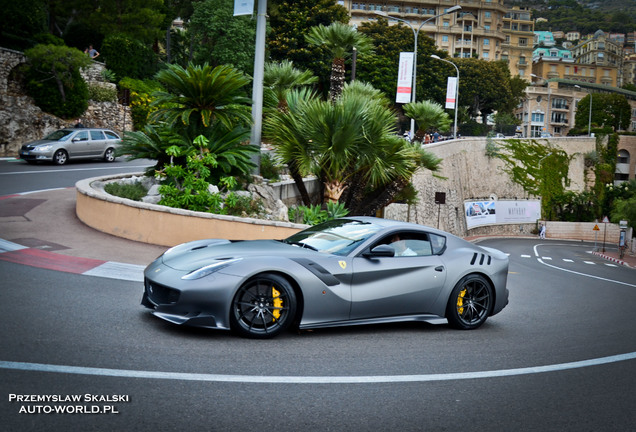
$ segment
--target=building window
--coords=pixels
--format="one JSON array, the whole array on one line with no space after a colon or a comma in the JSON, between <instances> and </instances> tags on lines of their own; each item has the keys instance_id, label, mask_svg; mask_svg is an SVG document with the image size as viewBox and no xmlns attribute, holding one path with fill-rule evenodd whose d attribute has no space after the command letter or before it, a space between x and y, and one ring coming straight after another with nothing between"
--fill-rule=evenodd
<instances>
[{"instance_id":1,"label":"building window","mask_svg":"<svg viewBox=\"0 0 636 432\"><path fill-rule=\"evenodd\" d=\"M490 42L488 38L484 38L486 39L483 39L483 44L486 45L490 45Z\"/></svg>"},{"instance_id":2,"label":"building window","mask_svg":"<svg viewBox=\"0 0 636 432\"><path fill-rule=\"evenodd\" d=\"M448 35L443 35L442 38L442 42L449 42L449 38Z\"/></svg>"},{"instance_id":3,"label":"building window","mask_svg":"<svg viewBox=\"0 0 636 432\"><path fill-rule=\"evenodd\" d=\"M527 38L519 38L519 46L523 46L523 47L527 46Z\"/></svg>"},{"instance_id":4,"label":"building window","mask_svg":"<svg viewBox=\"0 0 636 432\"><path fill-rule=\"evenodd\" d=\"M443 23L443 27L449 27L449 23L448 21L444 21Z\"/></svg>"},{"instance_id":5,"label":"building window","mask_svg":"<svg viewBox=\"0 0 636 432\"><path fill-rule=\"evenodd\" d=\"M490 11L486 11L484 14L484 17L487 18L491 18L491 13Z\"/></svg>"},{"instance_id":6,"label":"building window","mask_svg":"<svg viewBox=\"0 0 636 432\"><path fill-rule=\"evenodd\" d=\"M618 152L618 156L617 163L620 164L629 164L630 162L630 157L629 153L625 150L621 150Z\"/></svg>"},{"instance_id":7,"label":"building window","mask_svg":"<svg viewBox=\"0 0 636 432\"><path fill-rule=\"evenodd\" d=\"M541 123L545 122L544 121L544 113L532 113L532 122Z\"/></svg>"},{"instance_id":8,"label":"building window","mask_svg":"<svg viewBox=\"0 0 636 432\"><path fill-rule=\"evenodd\" d=\"M486 30L490 30L490 25L484 25L484 29Z\"/></svg>"},{"instance_id":9,"label":"building window","mask_svg":"<svg viewBox=\"0 0 636 432\"><path fill-rule=\"evenodd\" d=\"M484 59L489 59L489 52L483 52L482 55Z\"/></svg>"}]
</instances>

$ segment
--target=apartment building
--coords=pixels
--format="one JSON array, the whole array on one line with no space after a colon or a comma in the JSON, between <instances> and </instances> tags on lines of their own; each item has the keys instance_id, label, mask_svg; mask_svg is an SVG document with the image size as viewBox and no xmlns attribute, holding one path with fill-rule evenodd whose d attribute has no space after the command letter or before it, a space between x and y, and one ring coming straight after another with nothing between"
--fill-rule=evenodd
<instances>
[{"instance_id":1,"label":"apartment building","mask_svg":"<svg viewBox=\"0 0 636 432\"><path fill-rule=\"evenodd\" d=\"M504 14L502 30L505 36L504 42L502 45L502 52L501 59L507 61L512 76L518 75L526 80L530 80L532 63L534 32L534 23L531 12L529 8L513 7Z\"/></svg>"},{"instance_id":2,"label":"apartment building","mask_svg":"<svg viewBox=\"0 0 636 432\"><path fill-rule=\"evenodd\" d=\"M500 60L502 56L502 45L506 39L503 30L503 18L507 11L503 0L462 0L384 1L375 0L362 1L344 0L341 4L348 10L351 16L351 24L356 25L366 21L379 19L377 12L385 13L392 17L405 21L415 29L421 28L419 35L424 34L434 39L437 47L449 53L451 57L467 58L471 57L489 60ZM460 5L462 9L457 13L446 15L432 19L455 5Z\"/></svg>"},{"instance_id":3,"label":"apartment building","mask_svg":"<svg viewBox=\"0 0 636 432\"><path fill-rule=\"evenodd\" d=\"M619 87L623 85L623 72L624 54L623 45L616 42L609 37L609 35L600 30L589 38L581 42L572 49L573 56L575 63L587 65L595 65L607 68L614 68L617 72L617 79L614 85ZM605 78L606 82L601 82L602 84L611 85L608 78L609 72L602 74Z\"/></svg>"}]
</instances>

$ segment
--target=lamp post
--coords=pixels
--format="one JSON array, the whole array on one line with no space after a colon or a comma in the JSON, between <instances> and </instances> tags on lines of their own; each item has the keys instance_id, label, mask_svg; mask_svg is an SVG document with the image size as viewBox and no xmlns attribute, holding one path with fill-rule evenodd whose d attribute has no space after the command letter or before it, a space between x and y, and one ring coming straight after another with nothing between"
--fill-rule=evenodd
<instances>
[{"instance_id":1,"label":"lamp post","mask_svg":"<svg viewBox=\"0 0 636 432\"><path fill-rule=\"evenodd\" d=\"M459 86L459 70L457 66L452 62L448 60L443 59L436 55L431 55L432 58L448 63L454 66L457 76L455 91L454 124L454 129L453 138L456 139L457 137L457 120L458 104L458 100L459 94L458 96Z\"/></svg>"},{"instance_id":2,"label":"lamp post","mask_svg":"<svg viewBox=\"0 0 636 432\"><path fill-rule=\"evenodd\" d=\"M593 97L591 92L587 91L589 92L587 92L590 97L589 111L588 120L588 137L591 137L591 128L592 108L592 104L593 100L592 97ZM577 89L584 90L578 85L574 85L574 87L579 88Z\"/></svg>"},{"instance_id":3,"label":"lamp post","mask_svg":"<svg viewBox=\"0 0 636 432\"><path fill-rule=\"evenodd\" d=\"M459 4L448 9L444 12L427 19L421 23L417 30L410 24L410 22L403 19L389 16L385 11L375 11L375 14L393 20L403 22L409 26L413 32L414 36L414 52L411 95L411 103L416 103L416 76L417 58L418 38L419 32L425 24L444 15L450 14L455 12L461 10L461 6ZM411 139L415 136L415 120L411 118L411 129L410 133Z\"/></svg>"}]
</instances>

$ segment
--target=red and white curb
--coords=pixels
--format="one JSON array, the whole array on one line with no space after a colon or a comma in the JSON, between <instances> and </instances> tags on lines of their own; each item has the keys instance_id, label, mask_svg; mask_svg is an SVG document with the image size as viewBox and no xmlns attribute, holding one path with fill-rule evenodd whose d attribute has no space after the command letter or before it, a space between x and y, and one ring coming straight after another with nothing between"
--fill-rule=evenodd
<instances>
[{"instance_id":1,"label":"red and white curb","mask_svg":"<svg viewBox=\"0 0 636 432\"><path fill-rule=\"evenodd\" d=\"M624 266L630 267L630 265L626 262L617 258L612 257L604 254L600 252L592 251L591 253L605 259Z\"/></svg>"},{"instance_id":2,"label":"red and white curb","mask_svg":"<svg viewBox=\"0 0 636 432\"><path fill-rule=\"evenodd\" d=\"M138 282L143 282L143 274L144 266L107 261L88 258L75 257L26 247L15 243L0 239L0 260L40 268L77 274Z\"/></svg>"}]
</instances>

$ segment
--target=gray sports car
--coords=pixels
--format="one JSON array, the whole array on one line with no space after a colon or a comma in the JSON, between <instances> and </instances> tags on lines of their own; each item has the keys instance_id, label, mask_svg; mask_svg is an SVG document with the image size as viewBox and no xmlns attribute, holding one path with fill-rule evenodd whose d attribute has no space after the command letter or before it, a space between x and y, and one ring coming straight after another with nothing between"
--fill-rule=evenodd
<instances>
[{"instance_id":1,"label":"gray sports car","mask_svg":"<svg viewBox=\"0 0 636 432\"><path fill-rule=\"evenodd\" d=\"M497 250L478 246L442 231L420 225L370 217L347 217L312 226L283 240L232 241L219 239L200 240L182 244L168 250L145 269L145 288L141 304L153 310L153 314L172 323L233 331L245 337L270 338L293 325L301 329L405 321L423 321L444 316L453 328L474 329L482 325L488 317L501 311L508 303L507 277L509 261L505 254Z\"/></svg>"}]
</instances>

